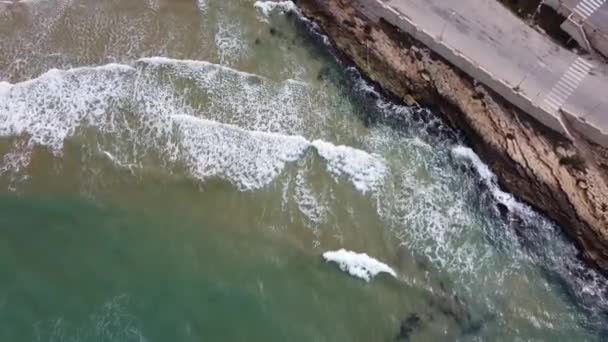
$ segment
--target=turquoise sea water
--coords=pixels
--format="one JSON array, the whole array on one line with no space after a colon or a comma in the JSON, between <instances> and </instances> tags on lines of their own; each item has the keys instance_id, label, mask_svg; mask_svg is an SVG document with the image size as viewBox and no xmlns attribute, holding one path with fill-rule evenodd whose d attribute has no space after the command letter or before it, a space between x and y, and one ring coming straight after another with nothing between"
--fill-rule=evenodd
<instances>
[{"instance_id":1,"label":"turquoise sea water","mask_svg":"<svg viewBox=\"0 0 608 342\"><path fill-rule=\"evenodd\" d=\"M292 3L256 3L248 1L33 0L0 4L0 341L466 341L507 340L600 341L606 338L607 280L580 262L575 248L555 225L499 188L493 175L464 142L464 136L447 128L432 110L405 107L383 95L352 68L335 60L324 36L299 15ZM367 283L323 259L323 253L342 249L368 255L394 270L396 277L383 272Z\"/></svg>"},{"instance_id":2,"label":"turquoise sea water","mask_svg":"<svg viewBox=\"0 0 608 342\"><path fill-rule=\"evenodd\" d=\"M163 204L164 199L157 193L150 196L147 208L102 207L87 200L69 195L25 197L3 196L2 301L2 340L103 341L179 340L184 341L217 340L243 341L320 340L382 340L391 331L390 314L382 309L382 301L393 307L400 302L405 308L408 298L396 289L396 285L382 280L370 285L344 277L312 255L308 255L285 243L278 243L270 236L245 234L231 227L198 219ZM372 293L384 289L396 291L383 298ZM348 300L356 297L361 308L349 308ZM342 318L350 324L338 324L329 317ZM163 210L163 215L150 214L150 209Z\"/></svg>"}]
</instances>

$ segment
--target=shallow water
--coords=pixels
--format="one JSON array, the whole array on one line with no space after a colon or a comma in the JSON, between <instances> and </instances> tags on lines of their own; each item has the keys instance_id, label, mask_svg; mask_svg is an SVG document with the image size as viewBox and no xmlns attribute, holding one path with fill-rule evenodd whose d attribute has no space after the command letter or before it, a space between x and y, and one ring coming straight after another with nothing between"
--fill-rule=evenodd
<instances>
[{"instance_id":1,"label":"shallow water","mask_svg":"<svg viewBox=\"0 0 608 342\"><path fill-rule=\"evenodd\" d=\"M344 341L511 340L595 341L607 338L607 280L579 262L576 250L553 223L498 188L495 177L455 132L428 110L405 107L388 99L350 67L336 62L324 37L288 3L278 5L248 1L72 0L32 0L0 4L0 341ZM365 254L325 254L347 258L344 265L325 261L322 254L342 249ZM356 269L356 263L386 271L377 275Z\"/></svg>"}]
</instances>

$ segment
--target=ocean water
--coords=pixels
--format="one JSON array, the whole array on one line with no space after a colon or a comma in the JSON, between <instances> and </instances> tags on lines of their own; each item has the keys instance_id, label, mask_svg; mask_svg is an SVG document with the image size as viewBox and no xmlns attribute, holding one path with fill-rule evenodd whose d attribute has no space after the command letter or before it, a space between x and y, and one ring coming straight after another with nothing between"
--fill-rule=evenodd
<instances>
[{"instance_id":1,"label":"ocean water","mask_svg":"<svg viewBox=\"0 0 608 342\"><path fill-rule=\"evenodd\" d=\"M558 226L498 187L495 176L465 143L465 137L447 127L431 109L403 107L367 81L352 67L336 60L326 37L289 2L157 0L23 0L0 2L0 341L600 341L608 339L608 280L579 261L577 251Z\"/></svg>"}]
</instances>

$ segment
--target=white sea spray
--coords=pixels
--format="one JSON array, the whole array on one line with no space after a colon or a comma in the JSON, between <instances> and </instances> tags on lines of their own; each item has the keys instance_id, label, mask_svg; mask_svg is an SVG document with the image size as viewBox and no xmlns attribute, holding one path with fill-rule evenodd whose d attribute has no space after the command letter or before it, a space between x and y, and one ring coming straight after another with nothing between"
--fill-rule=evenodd
<instances>
[{"instance_id":1,"label":"white sea spray","mask_svg":"<svg viewBox=\"0 0 608 342\"><path fill-rule=\"evenodd\" d=\"M397 278L397 274L391 267L364 253L358 253L344 249L341 249L336 251L329 251L322 254L323 258L328 262L332 262L337 263L341 270L348 273L353 276L364 280L368 282L381 273L386 273L396 278Z\"/></svg>"}]
</instances>

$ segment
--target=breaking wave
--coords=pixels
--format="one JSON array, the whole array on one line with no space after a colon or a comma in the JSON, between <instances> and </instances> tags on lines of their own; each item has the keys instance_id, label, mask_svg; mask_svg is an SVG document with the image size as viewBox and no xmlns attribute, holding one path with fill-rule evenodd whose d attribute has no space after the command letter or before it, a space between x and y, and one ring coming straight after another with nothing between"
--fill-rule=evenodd
<instances>
[{"instance_id":1,"label":"breaking wave","mask_svg":"<svg viewBox=\"0 0 608 342\"><path fill-rule=\"evenodd\" d=\"M381 273L386 273L396 278L397 278L396 272L389 266L375 259L364 253L358 253L342 249L335 251L330 251L323 253L323 258L328 262L332 262L337 263L341 270L346 272L353 276L364 280L368 282L372 280L376 276Z\"/></svg>"},{"instance_id":2,"label":"breaking wave","mask_svg":"<svg viewBox=\"0 0 608 342\"><path fill-rule=\"evenodd\" d=\"M336 176L346 175L350 178L352 182L358 190L364 193L375 190L381 186L383 176L386 172L386 168L383 161L379 157L370 155L369 153L347 146L338 146L319 140L315 140L312 144L316 149L320 156L327 161L329 171Z\"/></svg>"},{"instance_id":3,"label":"breaking wave","mask_svg":"<svg viewBox=\"0 0 608 342\"><path fill-rule=\"evenodd\" d=\"M527 217L533 214L532 210L527 206L515 199L513 195L505 192L501 190L497 183L497 179L495 174L491 172L488 166L482 162L478 155L470 148L462 146L454 146L451 151L455 158L467 160L471 163L495 199L496 200L506 206L511 212L516 212L520 215Z\"/></svg>"},{"instance_id":4,"label":"breaking wave","mask_svg":"<svg viewBox=\"0 0 608 342\"><path fill-rule=\"evenodd\" d=\"M517 231L519 237L512 236L507 239L503 238L502 241L509 241L518 248L512 250L516 256L516 260L529 261L539 267L545 277L554 281L558 280L562 285L561 290L573 298L573 302L590 314L591 325L602 326L604 321L604 311L608 306L608 280L594 269L590 268L579 258L577 249L559 230L556 226L527 205L519 201L511 194L502 191L497 183L497 177L489 168L469 147L456 146L451 149L452 155L460 161L468 162L476 172L495 201L505 206L508 210L508 220L510 224L502 228L508 231Z\"/></svg>"},{"instance_id":5,"label":"breaking wave","mask_svg":"<svg viewBox=\"0 0 608 342\"><path fill-rule=\"evenodd\" d=\"M297 12L298 10L294 3L291 1L255 1L254 6L259 13L265 18L269 17L274 11L278 12L279 14L283 14L287 12Z\"/></svg>"},{"instance_id":6,"label":"breaking wave","mask_svg":"<svg viewBox=\"0 0 608 342\"><path fill-rule=\"evenodd\" d=\"M297 160L307 151L313 150L326 161L328 170L334 176L345 175L362 192L371 191L377 186L382 175L383 161L363 151L318 140L310 141L302 136L271 132L272 128L298 130L293 120L298 109L293 99L286 104L284 91L298 84L290 81L274 84L258 76L204 62L192 61L177 61L164 58L145 58L137 61L133 66L114 64L65 70L50 70L36 79L14 84L2 83L0 97L0 136L22 137L28 146L44 146L57 156L61 156L65 141L79 135L79 130L94 128L101 136L97 142L98 150L118 165L143 165L151 152L156 152L167 164L178 164L189 169L190 175L200 180L216 177L229 181L240 190L254 190L268 185L281 173L287 163ZM187 103L176 91L176 83L185 81L193 82L190 88L201 90L191 98L203 101L197 105ZM214 96L225 97L230 92L238 101L215 101ZM248 107L235 107L235 102ZM279 109L289 107L286 114ZM281 116L272 118L279 111Z\"/></svg>"}]
</instances>

